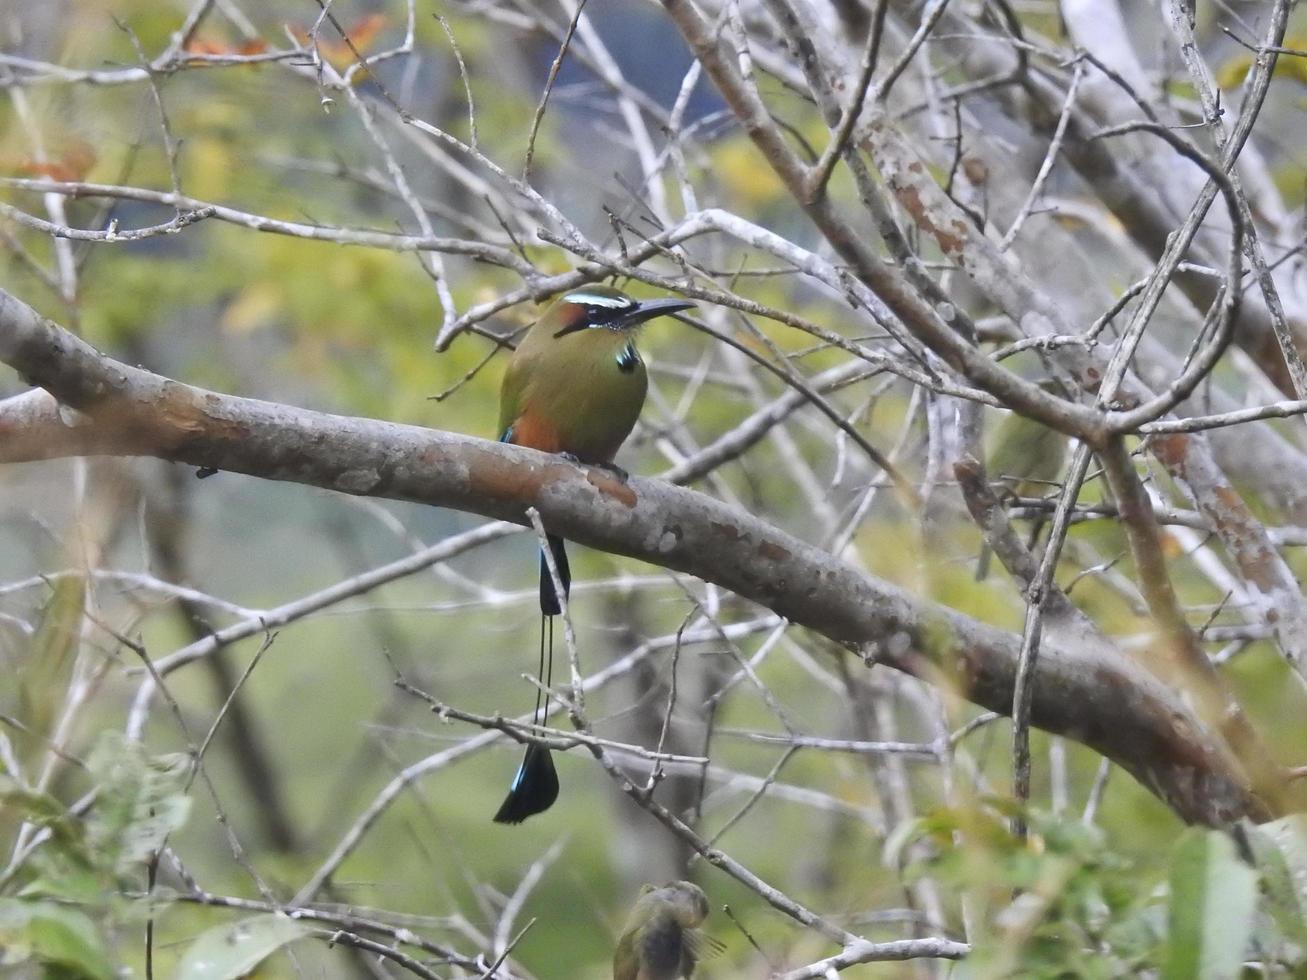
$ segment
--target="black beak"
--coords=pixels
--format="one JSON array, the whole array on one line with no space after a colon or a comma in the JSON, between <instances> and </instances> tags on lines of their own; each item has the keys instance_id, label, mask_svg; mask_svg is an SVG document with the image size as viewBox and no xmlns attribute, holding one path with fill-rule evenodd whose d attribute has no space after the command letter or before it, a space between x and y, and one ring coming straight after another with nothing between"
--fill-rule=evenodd
<instances>
[{"instance_id":1,"label":"black beak","mask_svg":"<svg viewBox=\"0 0 1307 980\"><path fill-rule=\"evenodd\" d=\"M601 320L582 318L557 331L553 336L557 338L593 327L603 327L616 330L627 330L656 317L695 308L695 303L677 299L657 299L659 300L637 301L628 309L612 312L611 317L608 310L602 311L606 316Z\"/></svg>"},{"instance_id":2,"label":"black beak","mask_svg":"<svg viewBox=\"0 0 1307 980\"><path fill-rule=\"evenodd\" d=\"M678 299L659 299L638 302L634 308L624 313L615 321L614 325L621 329L628 329L656 317L695 308L694 303Z\"/></svg>"}]
</instances>

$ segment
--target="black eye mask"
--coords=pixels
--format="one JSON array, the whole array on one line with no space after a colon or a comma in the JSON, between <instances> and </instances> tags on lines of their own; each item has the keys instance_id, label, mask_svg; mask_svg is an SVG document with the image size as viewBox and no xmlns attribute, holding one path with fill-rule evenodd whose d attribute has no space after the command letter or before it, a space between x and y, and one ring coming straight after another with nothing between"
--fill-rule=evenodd
<instances>
[{"instance_id":1,"label":"black eye mask","mask_svg":"<svg viewBox=\"0 0 1307 980\"><path fill-rule=\"evenodd\" d=\"M661 299L640 302L632 301L623 306L612 306L584 303L577 303L585 312L584 316L553 334L556 339L571 333L596 327L605 327L616 330L626 330L655 317L690 309L695 305L682 300Z\"/></svg>"}]
</instances>

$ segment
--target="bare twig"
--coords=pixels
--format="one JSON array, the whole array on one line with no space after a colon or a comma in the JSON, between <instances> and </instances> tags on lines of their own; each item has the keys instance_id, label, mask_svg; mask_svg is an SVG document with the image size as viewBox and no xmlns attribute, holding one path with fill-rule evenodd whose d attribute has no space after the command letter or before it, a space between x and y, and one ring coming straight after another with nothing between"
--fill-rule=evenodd
<instances>
[{"instance_id":1,"label":"bare twig","mask_svg":"<svg viewBox=\"0 0 1307 980\"><path fill-rule=\"evenodd\" d=\"M531 167L534 155L536 137L547 107L547 103L563 61L567 53L585 7L587 0L579 0L568 26L557 55L551 64L543 91L534 113L527 141L522 177L523 182L529 182L531 178Z\"/></svg>"}]
</instances>

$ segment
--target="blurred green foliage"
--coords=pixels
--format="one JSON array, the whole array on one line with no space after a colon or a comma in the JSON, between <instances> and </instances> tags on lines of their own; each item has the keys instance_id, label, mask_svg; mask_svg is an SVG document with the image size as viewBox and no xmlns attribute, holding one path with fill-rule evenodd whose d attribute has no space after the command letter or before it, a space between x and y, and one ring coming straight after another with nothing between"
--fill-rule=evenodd
<instances>
[{"instance_id":1,"label":"blurred green foliage","mask_svg":"<svg viewBox=\"0 0 1307 980\"><path fill-rule=\"evenodd\" d=\"M32 855L21 867L16 864L0 878L0 965L16 966L30 959L49 968L48 976L79 980L107 980L115 976L113 937L119 929L139 930L150 914L150 906L139 897L142 871L186 820L192 802L186 794L190 764L185 755L149 756L139 743L127 742L120 733L106 732L97 742L86 765L86 807L74 812L49 793L26 787L18 774L0 772L0 800L4 805L7 850Z\"/></svg>"}]
</instances>

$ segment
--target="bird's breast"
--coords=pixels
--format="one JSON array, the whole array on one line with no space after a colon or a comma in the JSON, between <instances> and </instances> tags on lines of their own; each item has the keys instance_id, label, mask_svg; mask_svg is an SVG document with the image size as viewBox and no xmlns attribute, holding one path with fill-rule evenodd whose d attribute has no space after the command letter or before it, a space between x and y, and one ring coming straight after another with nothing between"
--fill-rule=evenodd
<instances>
[{"instance_id":1,"label":"bird's breast","mask_svg":"<svg viewBox=\"0 0 1307 980\"><path fill-rule=\"evenodd\" d=\"M568 452L587 462L610 462L637 422L647 391L647 372L631 340L617 334L610 343L592 343L572 352L575 356L563 358L565 347L554 356L534 364L523 392L519 418L514 425L514 442L551 452ZM577 341L593 339L577 335Z\"/></svg>"}]
</instances>

